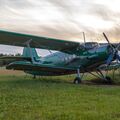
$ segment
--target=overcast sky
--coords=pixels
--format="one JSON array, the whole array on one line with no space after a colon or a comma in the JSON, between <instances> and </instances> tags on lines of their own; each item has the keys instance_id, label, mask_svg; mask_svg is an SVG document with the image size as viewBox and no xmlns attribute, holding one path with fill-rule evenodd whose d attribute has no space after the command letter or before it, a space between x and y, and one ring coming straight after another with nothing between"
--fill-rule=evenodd
<instances>
[{"instance_id":1,"label":"overcast sky","mask_svg":"<svg viewBox=\"0 0 120 120\"><path fill-rule=\"evenodd\" d=\"M0 0L0 29L18 32L33 34L43 36L52 37L62 39L77 41L82 41L82 32L85 31L87 40L98 41L102 42L103 41L102 32L105 32L108 36L111 42L120 42L120 0ZM22 49L17 47L12 47L0 46L0 52L9 53L13 53L22 52ZM45 53L47 52L40 52L39 50L40 55Z\"/></svg>"}]
</instances>

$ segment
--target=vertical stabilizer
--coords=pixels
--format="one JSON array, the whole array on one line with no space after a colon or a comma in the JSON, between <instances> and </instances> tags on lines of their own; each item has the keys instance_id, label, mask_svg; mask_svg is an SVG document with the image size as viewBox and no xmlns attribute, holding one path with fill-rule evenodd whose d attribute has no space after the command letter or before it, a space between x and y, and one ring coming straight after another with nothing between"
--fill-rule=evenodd
<instances>
[{"instance_id":1,"label":"vertical stabilizer","mask_svg":"<svg viewBox=\"0 0 120 120\"><path fill-rule=\"evenodd\" d=\"M31 48L29 49L28 47L24 47L23 51L23 55L22 53L23 57L31 57L35 58L33 59L35 60L39 59L39 57L35 48ZM31 55L32 55L33 56L31 56Z\"/></svg>"}]
</instances>

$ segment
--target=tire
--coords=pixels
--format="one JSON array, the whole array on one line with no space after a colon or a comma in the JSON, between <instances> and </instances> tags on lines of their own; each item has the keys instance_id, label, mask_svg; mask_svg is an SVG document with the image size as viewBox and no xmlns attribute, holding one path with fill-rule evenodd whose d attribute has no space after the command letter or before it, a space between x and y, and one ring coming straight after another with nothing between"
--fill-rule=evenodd
<instances>
[{"instance_id":1,"label":"tire","mask_svg":"<svg viewBox=\"0 0 120 120\"><path fill-rule=\"evenodd\" d=\"M80 84L81 83L81 79L77 77L76 77L73 83L76 84Z\"/></svg>"},{"instance_id":2,"label":"tire","mask_svg":"<svg viewBox=\"0 0 120 120\"><path fill-rule=\"evenodd\" d=\"M105 82L109 84L112 84L113 82L111 78L107 76L105 78Z\"/></svg>"}]
</instances>

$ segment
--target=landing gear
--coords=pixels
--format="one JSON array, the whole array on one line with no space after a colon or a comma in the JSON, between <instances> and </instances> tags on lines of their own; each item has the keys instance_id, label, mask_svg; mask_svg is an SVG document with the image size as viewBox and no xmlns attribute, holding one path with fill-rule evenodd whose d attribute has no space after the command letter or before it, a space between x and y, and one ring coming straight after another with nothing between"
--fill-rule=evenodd
<instances>
[{"instance_id":1,"label":"landing gear","mask_svg":"<svg viewBox=\"0 0 120 120\"><path fill-rule=\"evenodd\" d=\"M102 79L103 77L104 82L108 84L112 84L113 81L112 81L111 77L107 76L108 72L107 70L105 75L100 71L102 70L98 70L98 71L101 75Z\"/></svg>"},{"instance_id":2,"label":"landing gear","mask_svg":"<svg viewBox=\"0 0 120 120\"><path fill-rule=\"evenodd\" d=\"M112 84L113 82L112 78L108 76L107 77L108 72L107 70L105 75L100 71L98 72L102 75L104 82L104 83L108 84Z\"/></svg>"},{"instance_id":3,"label":"landing gear","mask_svg":"<svg viewBox=\"0 0 120 120\"><path fill-rule=\"evenodd\" d=\"M75 78L73 83L76 84L80 84L81 83L81 79L78 77Z\"/></svg>"},{"instance_id":4,"label":"landing gear","mask_svg":"<svg viewBox=\"0 0 120 120\"><path fill-rule=\"evenodd\" d=\"M112 81L111 77L107 76L108 70L104 76L103 72L101 70L97 70L96 73L96 74L89 72L90 74L96 77L102 79L100 80L104 80L101 82L108 84L112 84L113 83L113 79Z\"/></svg>"},{"instance_id":5,"label":"landing gear","mask_svg":"<svg viewBox=\"0 0 120 120\"><path fill-rule=\"evenodd\" d=\"M106 76L104 80L105 82L105 83L110 84L114 83L113 82L111 78L112 77Z\"/></svg>"},{"instance_id":6,"label":"landing gear","mask_svg":"<svg viewBox=\"0 0 120 120\"><path fill-rule=\"evenodd\" d=\"M33 79L36 79L36 75L33 75Z\"/></svg>"},{"instance_id":7,"label":"landing gear","mask_svg":"<svg viewBox=\"0 0 120 120\"><path fill-rule=\"evenodd\" d=\"M77 71L77 76L74 80L73 83L76 84L80 84L81 82L80 70L78 68Z\"/></svg>"}]
</instances>

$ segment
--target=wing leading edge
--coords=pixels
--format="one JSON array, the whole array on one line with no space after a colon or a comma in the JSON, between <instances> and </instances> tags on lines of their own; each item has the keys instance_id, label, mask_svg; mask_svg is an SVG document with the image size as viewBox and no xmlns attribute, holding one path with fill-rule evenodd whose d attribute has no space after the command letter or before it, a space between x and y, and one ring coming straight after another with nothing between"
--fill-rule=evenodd
<instances>
[{"instance_id":1,"label":"wing leading edge","mask_svg":"<svg viewBox=\"0 0 120 120\"><path fill-rule=\"evenodd\" d=\"M75 42L71 41L63 40L51 38L38 36L27 34L18 33L14 32L11 32L0 30L0 44L8 45L19 46L24 47L28 46L26 45L30 40L30 47L37 48L46 49L59 51L71 54L78 54L78 51L82 50L81 51L85 50L84 49L83 46L81 46L79 42Z\"/></svg>"}]
</instances>

